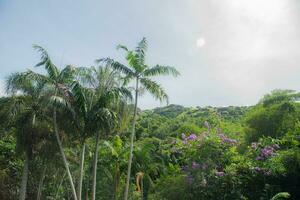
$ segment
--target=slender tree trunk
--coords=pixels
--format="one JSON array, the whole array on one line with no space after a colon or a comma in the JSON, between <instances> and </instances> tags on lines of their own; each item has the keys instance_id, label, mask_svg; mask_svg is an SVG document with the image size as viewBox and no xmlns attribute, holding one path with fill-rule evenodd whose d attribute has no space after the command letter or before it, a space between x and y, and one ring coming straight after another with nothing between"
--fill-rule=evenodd
<instances>
[{"instance_id":1,"label":"slender tree trunk","mask_svg":"<svg viewBox=\"0 0 300 200\"><path fill-rule=\"evenodd\" d=\"M29 169L28 164L29 166L29 157L27 151L25 153L25 159L23 169L21 185L20 189L19 200L25 200L26 196L26 192L28 177Z\"/></svg>"},{"instance_id":2,"label":"slender tree trunk","mask_svg":"<svg viewBox=\"0 0 300 200\"><path fill-rule=\"evenodd\" d=\"M82 148L82 149L80 157L80 176L78 180L77 196L78 200L81 200L82 192L82 184L83 178L84 168L83 170L84 166L85 152L85 146L86 146L84 142Z\"/></svg>"},{"instance_id":3,"label":"slender tree trunk","mask_svg":"<svg viewBox=\"0 0 300 200\"><path fill-rule=\"evenodd\" d=\"M136 77L136 81L135 98L134 113L133 117L133 121L131 137L130 144L130 152L128 164L127 176L126 183L125 191L124 200L128 200L128 195L130 182L131 170L133 155L134 144L135 132L136 117L137 113L138 94L139 81L138 77L137 79Z\"/></svg>"},{"instance_id":4,"label":"slender tree trunk","mask_svg":"<svg viewBox=\"0 0 300 200\"><path fill-rule=\"evenodd\" d=\"M42 171L41 177L39 183L37 196L37 200L40 200L42 195L42 191L43 185L44 180L47 166L44 166L43 173Z\"/></svg>"},{"instance_id":5,"label":"slender tree trunk","mask_svg":"<svg viewBox=\"0 0 300 200\"><path fill-rule=\"evenodd\" d=\"M59 147L60 152L63 160L64 165L66 169L68 177L70 183L73 196L74 200L77 200L77 196L74 184L71 173L69 167L69 165L64 152L61 141L59 136L57 124L56 115L56 110L55 108L53 114L54 128L55 134Z\"/></svg>"},{"instance_id":6,"label":"slender tree trunk","mask_svg":"<svg viewBox=\"0 0 300 200\"><path fill-rule=\"evenodd\" d=\"M100 136L99 131L96 136L96 143L94 155L93 167L92 178L93 180L92 185L92 200L95 200L96 194L96 188L97 172L97 164L98 158L99 144L99 140Z\"/></svg>"},{"instance_id":7,"label":"slender tree trunk","mask_svg":"<svg viewBox=\"0 0 300 200\"><path fill-rule=\"evenodd\" d=\"M115 172L114 178L113 191L112 195L112 199L115 200L117 199L117 195L119 191L120 174L119 162L117 161Z\"/></svg>"}]
</instances>

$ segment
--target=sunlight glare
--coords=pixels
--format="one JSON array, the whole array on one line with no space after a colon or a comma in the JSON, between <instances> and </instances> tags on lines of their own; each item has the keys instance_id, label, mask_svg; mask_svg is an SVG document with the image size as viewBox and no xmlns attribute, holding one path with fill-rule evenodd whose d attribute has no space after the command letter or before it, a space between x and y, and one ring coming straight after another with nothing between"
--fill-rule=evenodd
<instances>
[{"instance_id":1,"label":"sunlight glare","mask_svg":"<svg viewBox=\"0 0 300 200\"><path fill-rule=\"evenodd\" d=\"M235 8L240 10L245 16L253 18L258 20L267 22L271 22L280 18L283 13L288 6L289 0L232 0L234 1L229 1Z\"/></svg>"}]
</instances>

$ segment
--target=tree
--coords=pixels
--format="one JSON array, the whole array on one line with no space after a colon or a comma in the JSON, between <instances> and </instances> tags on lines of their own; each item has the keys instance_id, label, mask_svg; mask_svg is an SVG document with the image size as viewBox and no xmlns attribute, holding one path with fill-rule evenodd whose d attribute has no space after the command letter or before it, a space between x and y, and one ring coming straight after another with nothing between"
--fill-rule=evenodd
<instances>
[{"instance_id":1,"label":"tree","mask_svg":"<svg viewBox=\"0 0 300 200\"><path fill-rule=\"evenodd\" d=\"M151 94L157 99L161 101L166 100L168 103L168 97L166 93L160 84L150 78L155 76L162 75L171 75L176 76L180 74L174 67L158 65L151 67L145 64L145 54L147 49L147 45L146 38L143 38L138 44L135 50L129 50L126 46L120 45L116 48L125 50L126 54L126 58L128 66L122 64L110 58L108 58L97 60L99 62L105 62L114 69L126 75L125 79L127 84L130 80L135 80L135 95L134 112L133 117L132 128L130 140L130 153L128 163L128 168L127 175L125 192L124 199L126 200L128 199L128 195L130 179L132 161L134 144L135 132L136 117L137 113L138 97L141 94L139 84L141 84L143 88Z\"/></svg>"},{"instance_id":2,"label":"tree","mask_svg":"<svg viewBox=\"0 0 300 200\"><path fill-rule=\"evenodd\" d=\"M12 73L8 78L6 82L6 87L7 93L12 94L11 113L10 111L11 116L15 118L15 124L17 136L17 152L25 154L25 158L22 177L20 192L19 196L19 200L25 200L26 196L26 190L28 178L29 170L29 161L33 156L34 146L39 142L38 137L43 131L41 126L47 117L44 113L45 109L42 109L40 96L43 88L43 84L27 79L25 73ZM16 93L20 93L17 96Z\"/></svg>"},{"instance_id":3,"label":"tree","mask_svg":"<svg viewBox=\"0 0 300 200\"><path fill-rule=\"evenodd\" d=\"M74 85L73 92L77 106L78 114L81 120L81 128L83 132L83 138L85 133L94 134L96 143L95 147L93 163L92 182L92 199L96 199L96 190L97 168L98 155L99 149L100 133L104 133L108 135L116 124L117 120L116 105L119 105L125 98L131 98L131 93L125 88L120 85L119 74L117 71L113 71L108 67L97 66L98 68L93 67L89 68L80 68L78 71L82 85L78 84ZM83 84L86 87L82 87ZM82 171L80 176L82 177Z\"/></svg>"},{"instance_id":4,"label":"tree","mask_svg":"<svg viewBox=\"0 0 300 200\"><path fill-rule=\"evenodd\" d=\"M41 53L41 61L35 66L38 67L43 66L46 71L46 75L29 70L26 72L24 74L28 80L32 79L33 80L40 84L43 84L43 88L45 89L43 96L48 102L48 105L52 106L53 112L53 126L55 135L59 148L60 153L62 157L64 165L66 169L74 200L77 200L77 196L72 176L70 171L68 162L65 155L61 140L59 134L58 126L57 121L57 108L63 108L71 112L70 100L71 97L69 89L74 80L75 73L75 69L71 66L67 66L61 70L53 64L46 50L39 46L34 45L34 49Z\"/></svg>"},{"instance_id":5,"label":"tree","mask_svg":"<svg viewBox=\"0 0 300 200\"><path fill-rule=\"evenodd\" d=\"M248 143L256 141L263 136L270 136L276 138L280 138L290 130L293 130L299 118L295 101L299 99L299 93L289 90L274 90L269 94L265 95L262 100L247 113L245 117L246 129L246 133L245 138Z\"/></svg>"}]
</instances>

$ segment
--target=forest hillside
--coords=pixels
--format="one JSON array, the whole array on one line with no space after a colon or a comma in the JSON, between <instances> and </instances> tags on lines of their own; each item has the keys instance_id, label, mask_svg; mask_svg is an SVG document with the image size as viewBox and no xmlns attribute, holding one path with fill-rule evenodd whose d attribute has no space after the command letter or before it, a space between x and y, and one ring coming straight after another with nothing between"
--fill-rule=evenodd
<instances>
[{"instance_id":1,"label":"forest hillside","mask_svg":"<svg viewBox=\"0 0 300 200\"><path fill-rule=\"evenodd\" d=\"M263 97L256 106L245 107L230 106L226 107L185 107L172 104L168 106L147 110L137 110L136 139L132 171L136 178L131 179L131 186L130 195L132 199L140 199L142 194L144 199L249 199L270 199L277 194L284 198L299 199L300 151L299 147L300 115L300 106L294 99L296 93L285 90L277 90ZM56 143L51 143L52 134L42 124L38 135L30 138L34 144L29 162L28 199L36 198L41 192L41 199L68 199L72 198L65 171L58 152ZM127 128L121 130L118 134L102 136L100 140L97 183L97 199L117 199L122 198L124 188L129 144ZM24 157L20 152L20 147L24 141L19 139L18 127L9 118L10 106L13 98L0 98L1 137L0 142L1 158L0 156L1 199L17 199L22 176ZM79 176L78 170L80 153L78 146L79 142L75 136L66 134L62 139L67 158L76 183ZM89 174L92 173L93 150L95 146L93 139L88 139L87 143L82 195L86 200L89 196L91 181ZM59 125L62 129L67 128L66 121L59 120ZM129 106L127 111L131 113L133 108ZM138 180L139 176L142 181L142 187Z\"/></svg>"}]
</instances>

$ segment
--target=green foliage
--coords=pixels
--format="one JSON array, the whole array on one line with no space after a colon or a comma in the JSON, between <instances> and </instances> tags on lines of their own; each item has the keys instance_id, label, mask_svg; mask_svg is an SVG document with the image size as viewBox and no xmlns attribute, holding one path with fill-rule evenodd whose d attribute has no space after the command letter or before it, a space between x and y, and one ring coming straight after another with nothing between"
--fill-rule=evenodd
<instances>
[{"instance_id":1,"label":"green foliage","mask_svg":"<svg viewBox=\"0 0 300 200\"><path fill-rule=\"evenodd\" d=\"M19 195L23 168L25 158L29 157L29 174L26 192L28 199L36 199L39 187L42 192L41 199L69 199L75 196L70 183L71 178L77 182L83 176L82 198L89 198L92 192L93 180L96 180L96 199L124 199L129 154L133 153L132 174L128 179L130 184L129 199L166 200L233 199L248 200L300 199L300 114L299 93L291 90L276 90L264 96L257 105L246 107L186 107L172 104L165 107L142 111L132 104L131 89L128 85L129 81L134 79L142 85L135 90L137 95L145 89L159 100L166 100L167 96L163 88L150 78L157 75L176 75L180 74L173 67L157 65L150 67L145 64L145 55L147 48L146 40L142 39L133 51L121 45L117 48L124 50L126 54L127 66L108 58L100 60L105 66L75 68L69 65L60 70L51 60L47 52L42 47L34 46L41 54L41 62L35 66L43 66L46 73L37 73L31 70L15 73L8 77L6 90L11 96L0 98L0 199L17 199ZM83 143L86 147L83 170L79 169ZM134 148L128 133L132 128L136 128ZM133 109L137 111L136 127L129 125L136 119L131 116ZM66 155L67 164L61 160L61 155ZM142 191L137 190L137 185L142 183ZM137 176L142 177L142 182L138 183ZM54 123L59 128L56 134ZM61 141L61 150L56 140ZM57 116L54 121L53 109ZM69 177L66 169L71 170ZM97 173L93 175L93 167Z\"/></svg>"},{"instance_id":2,"label":"green foliage","mask_svg":"<svg viewBox=\"0 0 300 200\"><path fill-rule=\"evenodd\" d=\"M282 192L277 194L273 197L272 198L271 200L276 200L285 199L289 199L290 198L290 194L286 192Z\"/></svg>"},{"instance_id":3,"label":"green foliage","mask_svg":"<svg viewBox=\"0 0 300 200\"><path fill-rule=\"evenodd\" d=\"M270 95L268 95L257 105L250 111L249 111L245 117L245 122L247 127L246 130L246 140L249 144L250 142L257 141L259 137L264 136L270 136L276 138L280 138L289 131L294 129L299 119L299 115L297 109L297 104L293 103L289 96L285 93L281 92L275 92Z\"/></svg>"},{"instance_id":4,"label":"green foliage","mask_svg":"<svg viewBox=\"0 0 300 200\"><path fill-rule=\"evenodd\" d=\"M177 131L179 133L186 133L190 134L195 133L200 133L201 131L201 130L197 125L190 123L184 123L186 124L182 124Z\"/></svg>"}]
</instances>

